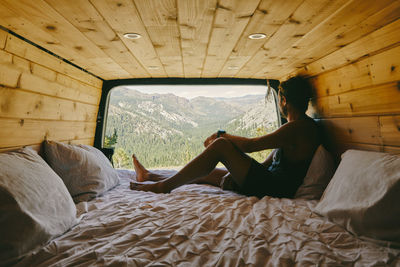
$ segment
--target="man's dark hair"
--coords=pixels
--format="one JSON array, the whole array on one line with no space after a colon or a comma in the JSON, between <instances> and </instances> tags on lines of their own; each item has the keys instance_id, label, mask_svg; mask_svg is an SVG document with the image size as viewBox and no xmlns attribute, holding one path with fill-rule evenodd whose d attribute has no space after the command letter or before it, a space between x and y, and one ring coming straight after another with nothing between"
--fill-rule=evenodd
<instances>
[{"instance_id":1,"label":"man's dark hair","mask_svg":"<svg viewBox=\"0 0 400 267\"><path fill-rule=\"evenodd\" d=\"M312 86L306 78L302 76L295 76L285 81L280 84L281 89L280 90L282 95L285 96L287 102L288 102L300 111L305 112L307 109L309 100L312 96Z\"/></svg>"}]
</instances>

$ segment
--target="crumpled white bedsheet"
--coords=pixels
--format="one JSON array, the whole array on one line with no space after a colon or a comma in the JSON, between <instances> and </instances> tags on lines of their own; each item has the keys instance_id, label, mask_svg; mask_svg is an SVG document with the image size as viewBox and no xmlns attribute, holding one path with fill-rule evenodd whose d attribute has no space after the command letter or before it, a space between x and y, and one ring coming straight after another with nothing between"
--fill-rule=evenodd
<instances>
[{"instance_id":1,"label":"crumpled white bedsheet","mask_svg":"<svg viewBox=\"0 0 400 267\"><path fill-rule=\"evenodd\" d=\"M246 197L214 187L206 185L185 185L168 194L159 194L129 190L130 179L134 178L134 171L119 170L121 184L92 201L77 204L83 216L81 222L63 235L51 241L47 245L25 257L17 265L22 266L185 266L352 266L400 266L400 250L381 243L363 240L355 237L343 229L312 212L311 208L316 205L316 201L282 199L266 197L260 200L254 197Z\"/></svg>"}]
</instances>

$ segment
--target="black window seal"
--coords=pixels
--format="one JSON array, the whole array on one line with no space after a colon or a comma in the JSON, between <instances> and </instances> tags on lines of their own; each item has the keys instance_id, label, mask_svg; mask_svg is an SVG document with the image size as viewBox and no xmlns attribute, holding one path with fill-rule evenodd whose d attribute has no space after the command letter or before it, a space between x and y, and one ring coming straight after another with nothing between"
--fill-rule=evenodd
<instances>
[{"instance_id":1,"label":"black window seal","mask_svg":"<svg viewBox=\"0 0 400 267\"><path fill-rule=\"evenodd\" d=\"M103 143L105 132L106 119L107 115L110 91L117 86L146 85L263 85L267 87L267 79L255 79L233 78L138 78L136 79L129 79L107 80L103 81L102 91L97 118L94 146L99 149L103 150ZM279 82L279 80L269 80L271 86L277 93ZM274 97L277 106L277 98ZM285 121L281 121L281 123Z\"/></svg>"}]
</instances>

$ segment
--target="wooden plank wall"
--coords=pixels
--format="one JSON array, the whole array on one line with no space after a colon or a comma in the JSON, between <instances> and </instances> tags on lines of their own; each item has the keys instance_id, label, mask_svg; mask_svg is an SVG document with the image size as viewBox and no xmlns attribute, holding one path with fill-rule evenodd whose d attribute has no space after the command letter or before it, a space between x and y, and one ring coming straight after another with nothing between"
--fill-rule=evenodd
<instances>
[{"instance_id":1,"label":"wooden plank wall","mask_svg":"<svg viewBox=\"0 0 400 267\"><path fill-rule=\"evenodd\" d=\"M42 141L46 139L72 143L93 144L94 140L97 113L101 94L102 81L101 80L70 65L59 59L0 29L0 152L27 145L37 147Z\"/></svg>"},{"instance_id":2,"label":"wooden plank wall","mask_svg":"<svg viewBox=\"0 0 400 267\"><path fill-rule=\"evenodd\" d=\"M281 78L283 80L296 74L303 74L309 76L316 90L315 97L312 102L310 112L313 116L321 119L332 150L338 155L348 148L388 152L400 154L400 19L399 19L373 32L306 66L299 71Z\"/></svg>"}]
</instances>

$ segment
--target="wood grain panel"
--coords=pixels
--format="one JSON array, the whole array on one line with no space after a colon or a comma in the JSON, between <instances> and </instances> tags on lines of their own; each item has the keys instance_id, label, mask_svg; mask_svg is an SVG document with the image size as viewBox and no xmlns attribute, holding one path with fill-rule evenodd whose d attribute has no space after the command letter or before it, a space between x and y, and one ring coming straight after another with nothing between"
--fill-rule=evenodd
<instances>
[{"instance_id":1,"label":"wood grain panel","mask_svg":"<svg viewBox=\"0 0 400 267\"><path fill-rule=\"evenodd\" d=\"M72 101L42 95L35 93L27 92L12 88L8 88L0 87L0 117L6 118L33 119L75 121L84 121L91 122L96 121L98 107L95 105L90 105Z\"/></svg>"},{"instance_id":2,"label":"wood grain panel","mask_svg":"<svg viewBox=\"0 0 400 267\"><path fill-rule=\"evenodd\" d=\"M317 96L322 96L339 94L351 90L369 86L392 82L400 80L400 46L391 49L348 65L336 70L321 74L311 80L315 87Z\"/></svg>"},{"instance_id":3,"label":"wood grain panel","mask_svg":"<svg viewBox=\"0 0 400 267\"><path fill-rule=\"evenodd\" d=\"M78 90L86 94L93 96L97 99L96 103L100 102L101 92L101 87L97 88L84 83L70 77L63 74L57 73L56 80L57 83L64 86Z\"/></svg>"},{"instance_id":4,"label":"wood grain panel","mask_svg":"<svg viewBox=\"0 0 400 267\"><path fill-rule=\"evenodd\" d=\"M280 78L286 74L290 73L297 68L300 68L335 51L340 48L357 40L363 36L372 32L398 19L400 10L400 2L388 0L376 1L354 0L350 1L330 17L311 31L296 43L294 45L298 49L289 49L282 53L280 60L266 67L270 74ZM277 65L282 65L286 68L281 68Z\"/></svg>"},{"instance_id":5,"label":"wood grain panel","mask_svg":"<svg viewBox=\"0 0 400 267\"><path fill-rule=\"evenodd\" d=\"M164 67L166 74L170 77L184 77L181 48L180 39L180 34L177 19L177 8L175 0L166 0L162 1L156 0L134 0L135 4L139 12L141 18L145 26L154 47Z\"/></svg>"},{"instance_id":6,"label":"wood grain panel","mask_svg":"<svg viewBox=\"0 0 400 267\"><path fill-rule=\"evenodd\" d=\"M14 25L14 31L24 36L28 36L35 35L35 42L49 50L65 58L94 73L99 76L106 78L111 78L115 75L125 75L128 73L123 69L109 57L98 47L89 40L77 29L66 20L62 15L58 13L46 3L42 0L33 1L25 0L16 1L12 0L5 0L1 2L1 9L0 17L16 17L16 19L22 18L29 20L30 24L22 24ZM46 34L42 34L43 30ZM0 18L1 23L3 18Z\"/></svg>"},{"instance_id":7,"label":"wood grain panel","mask_svg":"<svg viewBox=\"0 0 400 267\"><path fill-rule=\"evenodd\" d=\"M6 42L7 37L7 33L4 31L0 29L0 49L4 49Z\"/></svg>"},{"instance_id":8,"label":"wood grain panel","mask_svg":"<svg viewBox=\"0 0 400 267\"><path fill-rule=\"evenodd\" d=\"M346 118L324 119L321 122L325 133L326 145L331 152L339 158L340 154L349 149L353 149L377 151L396 154L400 154L400 129L400 115L394 116L379 116L357 117Z\"/></svg>"},{"instance_id":9,"label":"wood grain panel","mask_svg":"<svg viewBox=\"0 0 400 267\"><path fill-rule=\"evenodd\" d=\"M94 142L94 138L88 138L88 139L68 140L59 140L53 139L51 140L70 144L80 144L89 145L93 146ZM37 144L30 144L23 146L25 147L26 146L33 149L34 150L39 152L40 155L42 151L43 146L42 148L43 143L39 143ZM15 147L0 148L0 153L3 152L7 152L16 150L22 147L20 146L13 146Z\"/></svg>"},{"instance_id":10,"label":"wood grain panel","mask_svg":"<svg viewBox=\"0 0 400 267\"><path fill-rule=\"evenodd\" d=\"M95 44L126 71L128 75L124 76L121 74L119 78L143 77L147 77L150 75L133 56L124 44L104 19L90 3L88 0L81 0L75 1L74 5L68 4L70 0L44 0L49 4L57 11L61 14L73 25L78 29L90 40Z\"/></svg>"},{"instance_id":11,"label":"wood grain panel","mask_svg":"<svg viewBox=\"0 0 400 267\"><path fill-rule=\"evenodd\" d=\"M60 141L93 144L102 81L68 64L9 34L5 34L7 36L3 48L7 50L0 49L0 126L0 151L12 149L27 145L33 145L39 148L41 142L47 138Z\"/></svg>"},{"instance_id":12,"label":"wood grain panel","mask_svg":"<svg viewBox=\"0 0 400 267\"><path fill-rule=\"evenodd\" d=\"M219 77L231 77L235 76L251 57L259 50L259 56L263 57L268 56L268 49L263 49L262 47L266 42L266 41L273 37L277 30L284 24L303 1L304 0L282 1L278 1L262 0L254 13L240 38L219 74ZM248 38L249 35L255 33L265 33L268 39L253 40Z\"/></svg>"},{"instance_id":13,"label":"wood grain panel","mask_svg":"<svg viewBox=\"0 0 400 267\"><path fill-rule=\"evenodd\" d=\"M12 63L13 59L13 55L5 51L0 49L0 63ZM1 34L1 29L0 32Z\"/></svg>"},{"instance_id":14,"label":"wood grain panel","mask_svg":"<svg viewBox=\"0 0 400 267\"><path fill-rule=\"evenodd\" d=\"M83 103L86 103L98 106L98 97L82 92L73 88L66 87L55 82L52 82L36 76L25 72L21 74L19 82L18 87L25 90L51 96L56 96L60 98L68 99Z\"/></svg>"},{"instance_id":15,"label":"wood grain panel","mask_svg":"<svg viewBox=\"0 0 400 267\"><path fill-rule=\"evenodd\" d=\"M50 81L54 82L56 81L57 73L54 71L40 65L33 63L31 63L31 73L34 75Z\"/></svg>"},{"instance_id":16,"label":"wood grain panel","mask_svg":"<svg viewBox=\"0 0 400 267\"><path fill-rule=\"evenodd\" d=\"M179 11L178 16L182 53L184 76L187 77L200 77L202 72L203 64L205 57L215 11L217 0L193 0L189 1L185 0L177 0L177 7Z\"/></svg>"},{"instance_id":17,"label":"wood grain panel","mask_svg":"<svg viewBox=\"0 0 400 267\"><path fill-rule=\"evenodd\" d=\"M97 88L101 88L103 81L70 65L55 57L51 56L45 52L35 47L12 35L8 34L5 49L8 52L36 63L47 67L55 71L69 76L80 81L93 86ZM0 28L0 32L4 32L1 30Z\"/></svg>"},{"instance_id":18,"label":"wood grain panel","mask_svg":"<svg viewBox=\"0 0 400 267\"><path fill-rule=\"evenodd\" d=\"M400 148L400 115L395 115L397 116L384 116L380 117L380 124L383 143L383 144L393 146L399 146Z\"/></svg>"},{"instance_id":19,"label":"wood grain panel","mask_svg":"<svg viewBox=\"0 0 400 267\"><path fill-rule=\"evenodd\" d=\"M300 71L297 71L288 76L293 76L298 73L305 75L312 76L331 70L341 67L348 64L381 52L380 50L397 45L400 41L400 18L394 22L385 26L350 44L316 61L309 64ZM286 76L283 80L287 78Z\"/></svg>"},{"instance_id":20,"label":"wood grain panel","mask_svg":"<svg viewBox=\"0 0 400 267\"><path fill-rule=\"evenodd\" d=\"M377 86L368 87L364 89L355 90L333 96L327 96L316 99L314 99L316 106L313 113L315 117L338 117L362 115L396 114L400 112L400 94L397 81L394 83L390 83Z\"/></svg>"},{"instance_id":21,"label":"wood grain panel","mask_svg":"<svg viewBox=\"0 0 400 267\"><path fill-rule=\"evenodd\" d=\"M383 146L383 152L389 153L392 154L400 154L400 146L397 147L393 146Z\"/></svg>"},{"instance_id":22,"label":"wood grain panel","mask_svg":"<svg viewBox=\"0 0 400 267\"><path fill-rule=\"evenodd\" d=\"M273 78L269 73L272 66L279 68L287 68L287 66L279 62L288 59L282 54L288 49L300 50L297 45L298 41L304 37L307 33L311 31L338 9L344 6L348 0L338 0L334 1L322 0L313 0L309 1L305 1L294 11L283 25L279 29L252 58L238 74L239 77L252 77Z\"/></svg>"},{"instance_id":23,"label":"wood grain panel","mask_svg":"<svg viewBox=\"0 0 400 267\"><path fill-rule=\"evenodd\" d=\"M400 147L390 146L385 146L368 144L354 143L339 143L333 148L332 152L336 159L339 163L341 154L345 152L346 150L351 149L361 150L368 151L382 152L392 154L400 154Z\"/></svg>"},{"instance_id":24,"label":"wood grain panel","mask_svg":"<svg viewBox=\"0 0 400 267\"><path fill-rule=\"evenodd\" d=\"M0 64L0 86L17 87L18 85L19 79L21 75L22 71L22 70L16 67L16 66L11 63L4 63Z\"/></svg>"},{"instance_id":25,"label":"wood grain panel","mask_svg":"<svg viewBox=\"0 0 400 267\"><path fill-rule=\"evenodd\" d=\"M33 120L29 119L14 119L0 118L0 137L0 147L14 147L34 144L38 144L47 139L52 140L74 140L93 138L96 126L96 122L80 122L58 121Z\"/></svg>"},{"instance_id":26,"label":"wood grain panel","mask_svg":"<svg viewBox=\"0 0 400 267\"><path fill-rule=\"evenodd\" d=\"M246 1L234 0L223 0L218 3L215 16L214 23L208 47L207 54L202 73L202 77L218 77L221 70L243 32L250 19L253 15L260 1L261 0L250 0Z\"/></svg>"},{"instance_id":27,"label":"wood grain panel","mask_svg":"<svg viewBox=\"0 0 400 267\"><path fill-rule=\"evenodd\" d=\"M13 65L14 65L20 69L26 72L32 72L32 68L31 63L27 60L20 57L14 56L13 55L12 61Z\"/></svg>"},{"instance_id":28,"label":"wood grain panel","mask_svg":"<svg viewBox=\"0 0 400 267\"><path fill-rule=\"evenodd\" d=\"M111 0L89 0L106 20L110 26L122 41L137 60L145 67L152 77L167 77L163 66L157 54L145 27L135 6L133 1L129 0L121 0L117 1ZM143 38L136 40L128 40L123 37L123 33L132 33L132 32L140 34Z\"/></svg>"},{"instance_id":29,"label":"wood grain panel","mask_svg":"<svg viewBox=\"0 0 400 267\"><path fill-rule=\"evenodd\" d=\"M43 82L38 82L44 86L46 82L45 80L56 83L47 83L47 87L58 87L61 85L67 88L66 90L76 89L75 91L82 92L80 93L91 96L86 100L91 99L92 100L91 104L98 104L101 94L101 88L97 88L84 83L69 77L63 74L58 73L48 68L11 54L5 51L0 50L1 59L0 60L0 69L2 70L0 76L0 82L3 86L14 87L19 86L19 79L23 72L30 74L38 80L43 79ZM55 85L57 82L60 85ZM68 94L66 96L68 99ZM30 90L25 88L23 89ZM86 99L86 97L82 98Z\"/></svg>"},{"instance_id":30,"label":"wood grain panel","mask_svg":"<svg viewBox=\"0 0 400 267\"><path fill-rule=\"evenodd\" d=\"M377 144L382 145L379 120L378 116L369 116L367 117L355 117L343 118L323 119L322 124L324 127L326 134L329 135L329 139L334 140L337 142L358 143Z\"/></svg>"}]
</instances>

